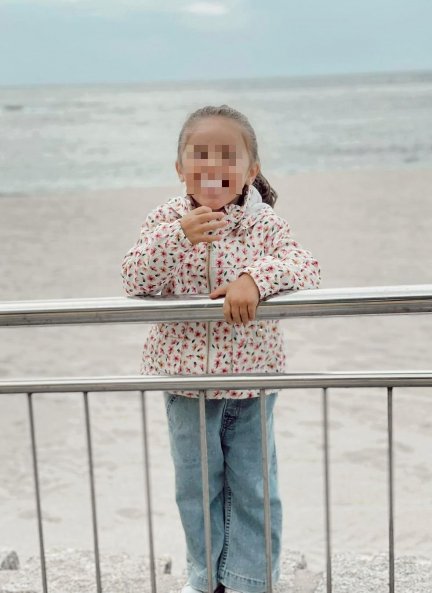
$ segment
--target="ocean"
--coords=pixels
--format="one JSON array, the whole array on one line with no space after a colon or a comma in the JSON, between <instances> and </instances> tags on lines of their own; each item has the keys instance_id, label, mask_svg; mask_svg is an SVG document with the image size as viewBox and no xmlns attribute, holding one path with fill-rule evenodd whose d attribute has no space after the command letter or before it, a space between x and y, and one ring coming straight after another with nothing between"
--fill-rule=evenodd
<instances>
[{"instance_id":1,"label":"ocean","mask_svg":"<svg viewBox=\"0 0 432 593\"><path fill-rule=\"evenodd\" d=\"M263 174L268 177L272 174L280 176L300 171L337 170L377 167L400 168L426 167L432 165L432 72L398 73L239 80L111 85L0 87L0 195L24 195L81 190L168 186L178 183L174 166L178 134L188 113L206 104L228 104L245 113L256 130Z\"/></svg>"}]
</instances>

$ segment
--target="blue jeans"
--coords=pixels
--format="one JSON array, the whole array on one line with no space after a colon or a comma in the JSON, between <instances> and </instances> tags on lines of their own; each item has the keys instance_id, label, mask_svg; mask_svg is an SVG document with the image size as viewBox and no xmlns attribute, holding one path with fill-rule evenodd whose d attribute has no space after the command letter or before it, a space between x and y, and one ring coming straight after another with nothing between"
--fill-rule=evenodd
<instances>
[{"instance_id":1,"label":"blue jeans","mask_svg":"<svg viewBox=\"0 0 432 593\"><path fill-rule=\"evenodd\" d=\"M205 400L206 412L211 526L213 591L219 583L242 593L264 593L266 576L260 410L260 397L246 399L209 399ZM175 470L176 500L185 534L187 550L187 569L189 581L194 588L207 592L207 579L200 451L199 399L164 392L169 431L171 452ZM273 409L278 395L276 391L266 397L272 549L272 572L274 584L279 578L282 523L282 507L278 492L276 451L273 424Z\"/></svg>"}]
</instances>

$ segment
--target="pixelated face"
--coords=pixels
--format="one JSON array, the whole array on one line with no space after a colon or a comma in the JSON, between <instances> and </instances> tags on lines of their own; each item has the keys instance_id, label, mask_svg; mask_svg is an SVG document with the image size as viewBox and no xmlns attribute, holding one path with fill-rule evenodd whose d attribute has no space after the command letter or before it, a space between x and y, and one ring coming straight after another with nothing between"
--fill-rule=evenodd
<instances>
[{"instance_id":1,"label":"pixelated face","mask_svg":"<svg viewBox=\"0 0 432 593\"><path fill-rule=\"evenodd\" d=\"M240 125L236 122L224 117L210 117L200 120L195 124L188 138L182 154L182 163L176 162L177 172L185 178L187 194L192 194L195 200L201 205L209 206L214 210L219 210L229 203L236 200L246 183L252 183L259 171L259 165L255 163L250 166L248 152L241 131Z\"/></svg>"}]
</instances>

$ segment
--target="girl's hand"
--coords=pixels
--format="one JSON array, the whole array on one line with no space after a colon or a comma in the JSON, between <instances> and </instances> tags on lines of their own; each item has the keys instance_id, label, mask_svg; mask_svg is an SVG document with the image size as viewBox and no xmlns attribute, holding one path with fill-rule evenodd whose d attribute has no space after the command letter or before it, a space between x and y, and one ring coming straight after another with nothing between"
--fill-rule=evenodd
<instances>
[{"instance_id":1,"label":"girl's hand","mask_svg":"<svg viewBox=\"0 0 432 593\"><path fill-rule=\"evenodd\" d=\"M211 208L206 206L200 206L181 218L180 223L184 233L191 243L194 245L200 242L212 242L222 239L221 235L215 234L210 236L207 232L216 230L226 226L227 221L221 219L226 215L222 212L213 212Z\"/></svg>"},{"instance_id":2,"label":"girl's hand","mask_svg":"<svg viewBox=\"0 0 432 593\"><path fill-rule=\"evenodd\" d=\"M246 324L255 319L256 308L259 302L259 290L252 277L248 274L244 273L236 280L226 285L220 287L209 294L210 298L217 298L225 295L223 310L225 319L228 323L235 324Z\"/></svg>"}]
</instances>

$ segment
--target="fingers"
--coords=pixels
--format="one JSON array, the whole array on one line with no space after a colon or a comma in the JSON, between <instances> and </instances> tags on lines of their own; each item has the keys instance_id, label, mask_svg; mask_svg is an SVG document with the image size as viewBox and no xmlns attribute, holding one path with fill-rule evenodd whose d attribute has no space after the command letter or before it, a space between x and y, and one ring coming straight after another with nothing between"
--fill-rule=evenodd
<instances>
[{"instance_id":1,"label":"fingers","mask_svg":"<svg viewBox=\"0 0 432 593\"><path fill-rule=\"evenodd\" d=\"M220 239L222 229L226 227L227 222L223 221L219 222L211 222L205 223L200 225L198 230L201 237L206 238L213 237L217 234Z\"/></svg>"},{"instance_id":2,"label":"fingers","mask_svg":"<svg viewBox=\"0 0 432 593\"><path fill-rule=\"evenodd\" d=\"M225 319L228 323L243 325L246 325L255 318L255 311L258 301L253 293L244 288L244 282L239 280L240 279L226 285L226 293L223 310Z\"/></svg>"},{"instance_id":3,"label":"fingers","mask_svg":"<svg viewBox=\"0 0 432 593\"><path fill-rule=\"evenodd\" d=\"M220 231L228 224L226 221L213 221L215 222L210 222L200 225L200 241L209 242L219 240L223 237Z\"/></svg>"},{"instance_id":4,"label":"fingers","mask_svg":"<svg viewBox=\"0 0 432 593\"><path fill-rule=\"evenodd\" d=\"M216 229L225 227L228 223L227 221L223 220L221 221L210 221L201 225L201 229L203 232L210 231Z\"/></svg>"},{"instance_id":5,"label":"fingers","mask_svg":"<svg viewBox=\"0 0 432 593\"><path fill-rule=\"evenodd\" d=\"M245 302L239 303L232 302L229 298L226 298L224 304L223 310L225 319L228 323L237 324L241 324L246 325L255 319L256 304L252 303Z\"/></svg>"},{"instance_id":6,"label":"fingers","mask_svg":"<svg viewBox=\"0 0 432 593\"><path fill-rule=\"evenodd\" d=\"M180 224L187 238L194 244L201 242L207 243L220 240L222 238L221 234L216 232L226 226L228 222L224 220L225 216L223 212L214 212L208 207L203 206L194 210L190 213L181 218Z\"/></svg>"},{"instance_id":7,"label":"fingers","mask_svg":"<svg viewBox=\"0 0 432 593\"><path fill-rule=\"evenodd\" d=\"M224 317L227 322L231 324L235 323L232 317L231 312L231 306L228 299L225 299L224 303L223 308Z\"/></svg>"},{"instance_id":8,"label":"fingers","mask_svg":"<svg viewBox=\"0 0 432 593\"><path fill-rule=\"evenodd\" d=\"M247 306L248 312L248 316L250 321L254 321L255 319L256 309L256 305L253 303L249 303Z\"/></svg>"},{"instance_id":9,"label":"fingers","mask_svg":"<svg viewBox=\"0 0 432 593\"><path fill-rule=\"evenodd\" d=\"M192 211L195 213L200 213L198 214L207 213L205 212L209 213L213 211L212 210L210 207L206 206L199 206Z\"/></svg>"},{"instance_id":10,"label":"fingers","mask_svg":"<svg viewBox=\"0 0 432 593\"><path fill-rule=\"evenodd\" d=\"M244 304L238 308L238 314L240 318L240 323L243 323L245 326L250 321L248 312L248 308L247 304Z\"/></svg>"},{"instance_id":11,"label":"fingers","mask_svg":"<svg viewBox=\"0 0 432 593\"><path fill-rule=\"evenodd\" d=\"M225 218L225 216L223 212L214 212L210 208L210 212L202 212L198 214L196 214L196 209L192 212L202 225L206 222L222 220L220 219Z\"/></svg>"}]
</instances>

